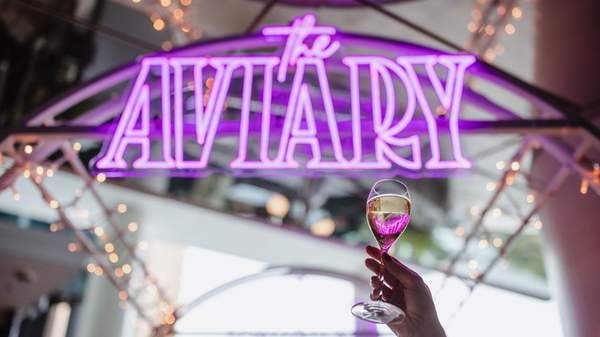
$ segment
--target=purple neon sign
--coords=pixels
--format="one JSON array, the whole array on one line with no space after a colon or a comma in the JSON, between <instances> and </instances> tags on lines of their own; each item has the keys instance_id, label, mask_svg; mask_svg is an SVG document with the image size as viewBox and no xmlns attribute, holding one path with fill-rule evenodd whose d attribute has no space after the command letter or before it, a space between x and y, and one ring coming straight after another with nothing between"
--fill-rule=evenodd
<instances>
[{"instance_id":1,"label":"purple neon sign","mask_svg":"<svg viewBox=\"0 0 600 337\"><path fill-rule=\"evenodd\" d=\"M171 172L201 172L207 168L215 140L224 127L228 101L232 91L239 92L239 112L236 118L237 154L231 157L230 168L238 170L388 170L394 168L409 170L432 170L470 168L470 163L462 154L458 124L465 71L476 59L470 55L435 54L429 55L348 55L340 52L341 44L336 39L336 29L329 26L317 26L313 15L308 14L295 20L288 26L265 27L261 32L265 39L282 39L282 51L279 55L209 56L186 57L162 55L143 58L123 111L113 133L95 164L97 169L113 175L126 175L157 170ZM344 72L350 111L337 111L328 68L336 66ZM436 102L445 112L449 151L443 154L440 148L441 130L426 88L431 88ZM423 141L419 135L404 132L415 121L418 109L427 126L428 143L426 151L422 151ZM279 112L273 111L275 103L279 104ZM197 152L190 157L189 148ZM210 78L210 89L205 85ZM440 68L446 74L442 79Z\"/></svg>"}]
</instances>

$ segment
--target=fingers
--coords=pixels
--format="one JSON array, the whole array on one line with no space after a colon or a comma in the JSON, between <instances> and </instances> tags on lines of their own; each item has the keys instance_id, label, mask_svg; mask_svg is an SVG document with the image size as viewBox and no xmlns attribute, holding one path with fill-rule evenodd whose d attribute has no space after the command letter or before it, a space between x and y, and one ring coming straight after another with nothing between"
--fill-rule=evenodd
<instances>
[{"instance_id":1,"label":"fingers","mask_svg":"<svg viewBox=\"0 0 600 337\"><path fill-rule=\"evenodd\" d=\"M420 276L415 272L406 266L398 260L386 253L384 253L382 259L385 266L385 270L398 280L402 285L408 289L415 288L421 286L423 282ZM367 266L370 270L371 269L368 264Z\"/></svg>"},{"instance_id":2,"label":"fingers","mask_svg":"<svg viewBox=\"0 0 600 337\"><path fill-rule=\"evenodd\" d=\"M366 251L369 256L378 261L381 261L381 253L379 249L372 246L366 246Z\"/></svg>"},{"instance_id":3,"label":"fingers","mask_svg":"<svg viewBox=\"0 0 600 337\"><path fill-rule=\"evenodd\" d=\"M393 288L381 283L381 281L377 277L373 276L371 279L371 285L373 289L369 297L373 300L381 299L385 301L396 305L404 309L405 305L404 300L404 293L402 289L397 288Z\"/></svg>"}]
</instances>

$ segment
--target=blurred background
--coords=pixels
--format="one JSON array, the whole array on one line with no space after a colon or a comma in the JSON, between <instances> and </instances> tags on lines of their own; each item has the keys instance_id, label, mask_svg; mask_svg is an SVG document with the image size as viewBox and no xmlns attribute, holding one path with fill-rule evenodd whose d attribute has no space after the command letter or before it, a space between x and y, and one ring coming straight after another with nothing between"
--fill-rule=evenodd
<instances>
[{"instance_id":1,"label":"blurred background","mask_svg":"<svg viewBox=\"0 0 600 337\"><path fill-rule=\"evenodd\" d=\"M345 31L410 42L450 52L447 42L460 46L513 77L567 99L590 125L598 124L600 60L599 3L591 0L564 2L553 0L414 0L410 1L296 0L0 0L0 119L3 140L2 175L17 172L0 195L0 335L14 337L195 335L199 336L340 335L387 335L390 330L357 320L348 312L353 303L368 296L368 273L363 265L365 244L374 243L364 217L364 204L371 185L381 176L235 176L224 167L236 147L224 142L215 147L211 165L222 170L202 178L169 177L109 178L102 174L88 177L87 167L62 166L74 159L51 152L26 167L5 146L15 131L22 137L9 145L27 154L35 153L41 141L25 128L42 106L112 70L137 61L139 56L229 36L256 33L264 24L284 25L307 12L314 13L319 22ZM596 284L600 253L600 228L598 224L598 139L566 129L550 135L572 161L560 161L533 144L523 150L528 131L465 134L462 151L474 162L471 170L442 177L396 176L408 185L413 201L413 219L392 253L420 272L433 292L441 320L449 336L600 336L600 326L593 317L600 309L600 292ZM544 115L533 102L474 78L464 84L530 120ZM117 97L127 88L120 84L71 107L56 120L39 122L39 126L63 125ZM73 134L57 143L82 163L88 163L101 151L101 140ZM554 174L567 167L562 187L545 194ZM489 114L466 104L460 116L484 120ZM583 156L590 174L578 172ZM238 111L233 103L228 111Z\"/></svg>"}]
</instances>

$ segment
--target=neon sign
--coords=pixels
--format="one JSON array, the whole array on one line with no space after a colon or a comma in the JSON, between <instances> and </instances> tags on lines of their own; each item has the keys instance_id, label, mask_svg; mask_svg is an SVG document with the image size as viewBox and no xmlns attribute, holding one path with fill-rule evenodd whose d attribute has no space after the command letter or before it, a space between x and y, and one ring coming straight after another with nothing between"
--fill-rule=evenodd
<instances>
[{"instance_id":1,"label":"neon sign","mask_svg":"<svg viewBox=\"0 0 600 337\"><path fill-rule=\"evenodd\" d=\"M229 167L236 170L285 170L354 171L399 169L410 170L431 170L469 168L471 163L462 154L458 124L465 72L476 59L470 55L435 54L429 55L350 55L340 52L342 45L336 38L336 29L329 26L318 26L313 15L308 14L294 20L291 25L267 27L262 30L263 39L278 39L282 41L280 55L206 56L152 56L141 59L140 69L131 89L121 116L95 165L97 169L113 175L127 175L139 172L202 173L208 166L215 141L223 129L231 130L231 112L227 105L233 91L239 92L239 109L235 110L234 129L237 140L237 155L232 156ZM330 67L346 75L342 82L346 88L349 111L339 111L335 104L330 75ZM417 121L425 122L429 145L423 145L420 135L405 132ZM444 109L446 122L441 131L435 108ZM447 153L443 156L440 146L442 133L448 134ZM434 108L426 88L431 88L437 104ZM273 109L277 102L280 108L276 113ZM418 110L423 118L415 118Z\"/></svg>"}]
</instances>

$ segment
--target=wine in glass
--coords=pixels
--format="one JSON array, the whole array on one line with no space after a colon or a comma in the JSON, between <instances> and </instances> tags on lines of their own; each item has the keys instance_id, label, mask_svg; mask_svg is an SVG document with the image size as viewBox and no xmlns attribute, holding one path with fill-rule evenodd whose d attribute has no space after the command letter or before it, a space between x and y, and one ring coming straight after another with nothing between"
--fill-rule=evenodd
<instances>
[{"instance_id":1,"label":"wine in glass","mask_svg":"<svg viewBox=\"0 0 600 337\"><path fill-rule=\"evenodd\" d=\"M408 189L403 183L396 180L388 179L384 179L376 182L371 189L367 200L366 209L367 221L374 236L377 241L382 253L387 252L402 233L410 221L411 203ZM405 316L403 310L389 303L379 300L357 303L352 308L352 313L358 318L375 323L386 324L394 320L402 320ZM383 274L379 273L379 280L383 281Z\"/></svg>"}]
</instances>

